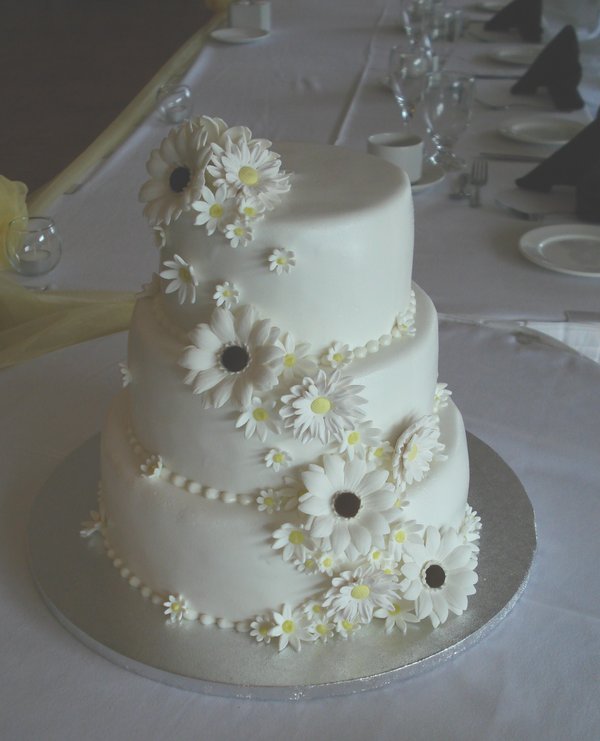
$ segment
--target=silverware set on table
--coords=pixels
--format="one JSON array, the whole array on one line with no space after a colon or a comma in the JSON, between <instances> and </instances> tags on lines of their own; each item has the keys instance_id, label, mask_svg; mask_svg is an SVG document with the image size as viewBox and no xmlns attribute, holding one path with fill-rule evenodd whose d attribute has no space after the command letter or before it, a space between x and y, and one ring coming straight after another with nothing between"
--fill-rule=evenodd
<instances>
[{"instance_id":1,"label":"silverware set on table","mask_svg":"<svg viewBox=\"0 0 600 741\"><path fill-rule=\"evenodd\" d=\"M480 188L486 185L488 178L488 167L487 160L481 157L478 157L473 160L469 174L465 171L459 175L450 194L450 198L457 200L469 199L469 206L476 208L481 205L480 192Z\"/></svg>"}]
</instances>

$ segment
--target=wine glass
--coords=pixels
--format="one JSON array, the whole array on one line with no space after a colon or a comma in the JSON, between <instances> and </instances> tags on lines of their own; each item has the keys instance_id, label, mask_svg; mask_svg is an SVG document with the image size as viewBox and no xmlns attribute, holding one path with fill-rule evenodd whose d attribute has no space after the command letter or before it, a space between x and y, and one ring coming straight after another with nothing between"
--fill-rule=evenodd
<instances>
[{"instance_id":1,"label":"wine glass","mask_svg":"<svg viewBox=\"0 0 600 741\"><path fill-rule=\"evenodd\" d=\"M425 37L429 37L433 4L433 0L402 0L401 5L401 16L404 29L411 42L417 44L421 43Z\"/></svg>"},{"instance_id":2,"label":"wine glass","mask_svg":"<svg viewBox=\"0 0 600 741\"><path fill-rule=\"evenodd\" d=\"M475 83L475 79L460 73L440 71L429 74L423 98L424 102L424 112L427 129L437 150L431 158L433 164L442 166L446 170L457 170L464 169L466 163L454 153L453 149L459 137L467 128L470 121Z\"/></svg>"},{"instance_id":3,"label":"wine glass","mask_svg":"<svg viewBox=\"0 0 600 741\"><path fill-rule=\"evenodd\" d=\"M6 238L6 253L12 267L21 274L30 276L46 274L54 268L60 260L62 249L62 242L54 221L48 217L30 217L24 216L15 218L9 222Z\"/></svg>"},{"instance_id":4,"label":"wine glass","mask_svg":"<svg viewBox=\"0 0 600 741\"><path fill-rule=\"evenodd\" d=\"M421 99L431 67L429 57L424 48L415 48L408 52L399 47L394 47L390 53L389 76L390 85L396 100L399 106L403 123L407 126L413 116L417 105Z\"/></svg>"}]
</instances>

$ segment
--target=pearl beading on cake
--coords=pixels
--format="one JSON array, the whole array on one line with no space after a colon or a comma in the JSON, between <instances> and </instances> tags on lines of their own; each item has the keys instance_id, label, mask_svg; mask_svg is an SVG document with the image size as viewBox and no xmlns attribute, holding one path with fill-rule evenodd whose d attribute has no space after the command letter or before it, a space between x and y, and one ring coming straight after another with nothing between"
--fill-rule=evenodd
<instances>
[{"instance_id":1,"label":"pearl beading on cake","mask_svg":"<svg viewBox=\"0 0 600 741\"><path fill-rule=\"evenodd\" d=\"M238 494L228 491L224 491L211 487L205 486L198 482L188 478L171 470L163 463L160 473L160 478L180 489L184 490L193 495L201 496L209 500L219 500L226 504L239 504L247 506L256 502L255 497L248 494ZM151 453L145 450L135 436L133 430L129 427L127 430L128 441L135 455L142 460L146 460L151 457Z\"/></svg>"}]
</instances>

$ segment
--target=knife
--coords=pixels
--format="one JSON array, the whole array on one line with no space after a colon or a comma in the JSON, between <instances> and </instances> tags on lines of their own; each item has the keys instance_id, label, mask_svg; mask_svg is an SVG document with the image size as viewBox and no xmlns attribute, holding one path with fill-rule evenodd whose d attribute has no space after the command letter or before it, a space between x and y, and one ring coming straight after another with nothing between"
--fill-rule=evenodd
<instances>
[{"instance_id":1,"label":"knife","mask_svg":"<svg viewBox=\"0 0 600 741\"><path fill-rule=\"evenodd\" d=\"M544 161L546 157L535 155L516 154L489 152L480 152L479 156L488 160L514 162L539 163Z\"/></svg>"}]
</instances>

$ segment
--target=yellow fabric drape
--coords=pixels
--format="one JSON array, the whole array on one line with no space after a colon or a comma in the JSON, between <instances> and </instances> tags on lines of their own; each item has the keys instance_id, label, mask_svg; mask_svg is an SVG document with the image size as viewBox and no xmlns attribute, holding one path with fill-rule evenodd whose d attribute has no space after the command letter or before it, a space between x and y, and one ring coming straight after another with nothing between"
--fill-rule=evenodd
<instances>
[{"instance_id":1,"label":"yellow fabric drape","mask_svg":"<svg viewBox=\"0 0 600 741\"><path fill-rule=\"evenodd\" d=\"M24 288L13 281L5 274L0 274L0 368L5 368L38 357L43 354L87 340L128 329L135 299L133 294L122 292L96 292L56 291L48 292Z\"/></svg>"},{"instance_id":2,"label":"yellow fabric drape","mask_svg":"<svg viewBox=\"0 0 600 741\"><path fill-rule=\"evenodd\" d=\"M8 272L0 273L0 368L5 368L80 342L128 329L135 299L133 294L118 292L94 291L42 291L30 290L17 284ZM80 185L98 163L116 149L155 107L157 89L167 81L182 75L194 61L203 47L210 32L222 22L225 14L220 11L181 47L106 130L80 155L54 179L31 195L27 202L30 215L44 215L58 197Z\"/></svg>"}]
</instances>

